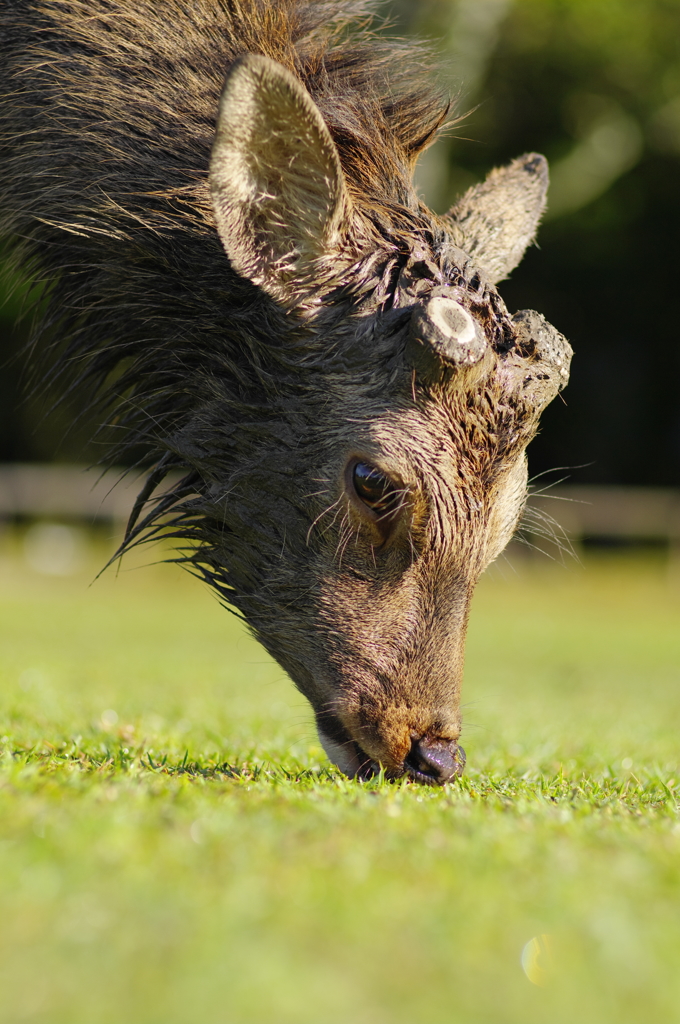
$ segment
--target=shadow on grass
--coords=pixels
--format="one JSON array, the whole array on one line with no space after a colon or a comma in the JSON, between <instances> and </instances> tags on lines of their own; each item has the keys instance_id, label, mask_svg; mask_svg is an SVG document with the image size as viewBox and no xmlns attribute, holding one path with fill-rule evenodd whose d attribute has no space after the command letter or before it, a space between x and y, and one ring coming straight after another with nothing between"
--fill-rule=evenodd
<instances>
[{"instance_id":1,"label":"shadow on grass","mask_svg":"<svg viewBox=\"0 0 680 1024\"><path fill-rule=\"evenodd\" d=\"M108 776L150 774L218 781L308 783L348 781L339 770L331 766L315 768L288 768L284 765L250 761L232 762L215 757L191 758L187 749L181 757L173 757L167 753L159 756L142 745L129 746L122 743L100 742L85 743L79 738L61 743L43 741L30 747L8 744L0 756L5 763L37 767L48 773L66 770L77 770L88 775Z\"/></svg>"}]
</instances>

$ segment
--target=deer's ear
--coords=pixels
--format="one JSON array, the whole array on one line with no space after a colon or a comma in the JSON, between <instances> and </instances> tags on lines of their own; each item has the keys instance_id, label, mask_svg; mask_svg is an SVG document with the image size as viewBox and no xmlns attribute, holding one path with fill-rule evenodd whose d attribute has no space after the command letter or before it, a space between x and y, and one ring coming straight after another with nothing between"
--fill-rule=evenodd
<instances>
[{"instance_id":1,"label":"deer's ear","mask_svg":"<svg viewBox=\"0 0 680 1024\"><path fill-rule=\"evenodd\" d=\"M210 166L210 190L218 234L235 270L284 303L293 301L307 279L313 278L316 261L334 251L349 204L338 152L318 108L300 82L280 64L263 56L247 55L238 59L230 69L220 102Z\"/></svg>"},{"instance_id":2,"label":"deer's ear","mask_svg":"<svg viewBox=\"0 0 680 1024\"><path fill-rule=\"evenodd\" d=\"M450 230L453 243L470 255L493 284L506 277L520 262L527 247L534 239L541 216L545 208L549 181L547 160L539 154L528 154L515 160L507 166L492 171L484 182L471 188L451 209L447 215L453 224Z\"/></svg>"}]
</instances>

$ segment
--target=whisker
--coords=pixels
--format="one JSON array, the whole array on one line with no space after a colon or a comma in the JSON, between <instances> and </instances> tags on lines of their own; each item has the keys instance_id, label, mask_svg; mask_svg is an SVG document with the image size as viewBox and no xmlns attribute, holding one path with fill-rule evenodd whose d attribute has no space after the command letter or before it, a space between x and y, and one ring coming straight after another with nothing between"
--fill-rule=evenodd
<instances>
[{"instance_id":1,"label":"whisker","mask_svg":"<svg viewBox=\"0 0 680 1024\"><path fill-rule=\"evenodd\" d=\"M338 506L342 500L342 495L337 500L321 512L314 520L311 524L307 532L306 539L306 544L309 546L310 536L314 528L323 518L325 516Z\"/></svg>"},{"instance_id":2,"label":"whisker","mask_svg":"<svg viewBox=\"0 0 680 1024\"><path fill-rule=\"evenodd\" d=\"M588 468L595 464L592 462L583 464L567 466L557 466L540 472L529 478L528 482L530 485L534 481L550 473L569 471L584 468Z\"/></svg>"}]
</instances>

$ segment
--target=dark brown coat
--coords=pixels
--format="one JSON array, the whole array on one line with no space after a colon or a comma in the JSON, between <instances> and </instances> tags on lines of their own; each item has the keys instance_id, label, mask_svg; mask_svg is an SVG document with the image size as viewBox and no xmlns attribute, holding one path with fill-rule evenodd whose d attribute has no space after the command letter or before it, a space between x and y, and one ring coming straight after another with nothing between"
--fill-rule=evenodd
<instances>
[{"instance_id":1,"label":"dark brown coat","mask_svg":"<svg viewBox=\"0 0 680 1024\"><path fill-rule=\"evenodd\" d=\"M237 610L311 701L328 755L349 774L368 775L378 766L425 781L446 781L462 769L459 697L468 606L476 579L513 534L527 491L524 452L542 409L567 381L570 350L563 338L535 312L509 315L494 285L517 265L534 234L545 202L548 169L539 155L522 157L466 194L446 217L425 209L412 184L413 163L447 117L448 106L427 80L428 55L417 46L372 35L364 2L272 0L0 0L1 111L0 208L5 229L17 239L17 257L49 284L46 324L64 340L57 363L64 377L103 394L123 432L122 447L145 445L150 473L125 544L164 534L177 538L181 558ZM182 470L183 481L150 501L168 473Z\"/></svg>"}]
</instances>

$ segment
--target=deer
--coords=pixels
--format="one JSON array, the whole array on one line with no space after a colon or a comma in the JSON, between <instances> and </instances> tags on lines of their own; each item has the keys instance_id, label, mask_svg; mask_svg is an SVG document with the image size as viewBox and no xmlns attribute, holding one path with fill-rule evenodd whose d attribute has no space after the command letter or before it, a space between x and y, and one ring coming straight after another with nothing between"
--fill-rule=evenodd
<instances>
[{"instance_id":1,"label":"deer","mask_svg":"<svg viewBox=\"0 0 680 1024\"><path fill-rule=\"evenodd\" d=\"M428 210L412 181L417 158L439 135L451 114L427 48L377 33L370 3L353 0L0 0L1 102L0 220L18 266L42 287L36 332L49 340L50 378L65 394L77 390L112 423L107 459L113 464L133 457L146 474L120 550L165 538L174 544L174 560L203 579L245 624L310 702L321 743L330 760L350 778L386 777L442 786L462 774L461 697L466 629L474 585L515 533L527 496L526 450L544 408L567 384L572 350L567 340L536 311L509 313L497 289L533 242L547 201L548 167L542 155L526 153L470 188L444 216Z\"/></svg>"}]
</instances>

